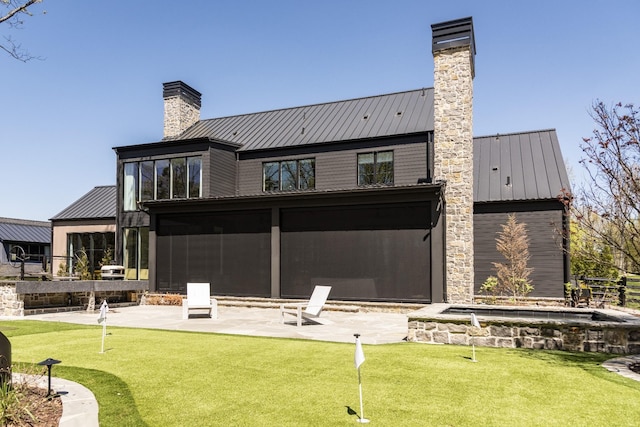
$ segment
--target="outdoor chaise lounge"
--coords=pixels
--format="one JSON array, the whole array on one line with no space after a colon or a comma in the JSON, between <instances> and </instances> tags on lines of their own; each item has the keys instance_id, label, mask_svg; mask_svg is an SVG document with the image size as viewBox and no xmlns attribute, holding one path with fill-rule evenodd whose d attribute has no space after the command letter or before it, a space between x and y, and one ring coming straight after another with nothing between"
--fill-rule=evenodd
<instances>
[{"instance_id":1,"label":"outdoor chaise lounge","mask_svg":"<svg viewBox=\"0 0 640 427\"><path fill-rule=\"evenodd\" d=\"M217 299L211 298L210 283L187 283L187 297L182 299L183 319L188 319L190 311L195 310L207 310L208 317L213 318L217 318Z\"/></svg>"},{"instance_id":2,"label":"outdoor chaise lounge","mask_svg":"<svg viewBox=\"0 0 640 427\"><path fill-rule=\"evenodd\" d=\"M285 314L293 315L297 317L297 325L299 328L302 324L303 320L312 320L318 318L320 316L321 312L331 290L331 286L326 286L316 285L312 294L308 302L295 304L284 304L280 306L281 318L283 324L285 321ZM295 309L286 309L285 305L295 306Z\"/></svg>"}]
</instances>

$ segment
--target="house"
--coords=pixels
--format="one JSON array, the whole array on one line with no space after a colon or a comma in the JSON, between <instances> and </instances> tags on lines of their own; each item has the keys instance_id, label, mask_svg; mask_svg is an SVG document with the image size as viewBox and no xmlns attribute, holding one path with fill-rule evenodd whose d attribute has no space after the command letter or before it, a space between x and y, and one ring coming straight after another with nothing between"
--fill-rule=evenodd
<instances>
[{"instance_id":1,"label":"house","mask_svg":"<svg viewBox=\"0 0 640 427\"><path fill-rule=\"evenodd\" d=\"M116 185L109 186L97 186L50 219L52 231L52 272L54 276L60 276L64 272L73 271L75 263L83 253L87 255L90 271L99 271L101 262L107 251L114 255L115 249L116 219Z\"/></svg>"},{"instance_id":2,"label":"house","mask_svg":"<svg viewBox=\"0 0 640 427\"><path fill-rule=\"evenodd\" d=\"M43 272L50 254L51 240L51 226L49 222L6 218L0 217L0 277L12 277L19 276L21 272L21 259L24 259L25 269L25 274L38 274Z\"/></svg>"},{"instance_id":3,"label":"house","mask_svg":"<svg viewBox=\"0 0 640 427\"><path fill-rule=\"evenodd\" d=\"M519 211L537 236L531 243L542 245L541 253L563 260L565 247L558 244L549 216L563 225L566 212L557 197L569 184L554 130L473 139L472 112L475 45L472 18L433 24L434 87L376 96L220 118L200 119L201 93L180 81L164 83L164 138L158 142L116 147L117 167L116 259L122 260L128 279L149 279L149 289L161 292L185 292L187 282L210 282L216 295L298 298L308 297L314 284L331 284L333 299L420 302L471 302L486 274L490 254L495 254L495 234L509 211ZM534 247L532 253L536 291L543 296L561 296L569 263L554 263L550 269ZM550 186L546 192L530 192L529 182L534 179ZM499 153L511 151L512 157L500 157ZM536 162L541 155L549 164Z\"/></svg>"}]
</instances>

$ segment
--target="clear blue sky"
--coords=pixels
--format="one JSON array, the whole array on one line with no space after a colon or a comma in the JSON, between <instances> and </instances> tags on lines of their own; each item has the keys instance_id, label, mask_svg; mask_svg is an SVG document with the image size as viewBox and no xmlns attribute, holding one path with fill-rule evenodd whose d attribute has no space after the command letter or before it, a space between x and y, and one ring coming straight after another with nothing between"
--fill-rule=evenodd
<instances>
[{"instance_id":1,"label":"clear blue sky","mask_svg":"<svg viewBox=\"0 0 640 427\"><path fill-rule=\"evenodd\" d=\"M206 0L113 2L109 1L46 0L33 11L48 11L26 19L24 29L15 32L0 24L0 36L11 35L33 54L45 58L24 64L0 53L2 96L0 151L2 184L0 188L0 217L48 220L97 185L115 185L116 157L111 147L159 141L162 137L163 117L162 82L182 80L203 94L202 119L326 102L433 86L433 62L431 52L431 24L469 16L473 16L477 50L474 89L474 135L483 135L555 128L572 175L579 175L580 141L594 130L589 111L594 100L640 104L640 53L638 49L640 6L639 1L434 1L420 0L224 1Z\"/></svg>"}]
</instances>

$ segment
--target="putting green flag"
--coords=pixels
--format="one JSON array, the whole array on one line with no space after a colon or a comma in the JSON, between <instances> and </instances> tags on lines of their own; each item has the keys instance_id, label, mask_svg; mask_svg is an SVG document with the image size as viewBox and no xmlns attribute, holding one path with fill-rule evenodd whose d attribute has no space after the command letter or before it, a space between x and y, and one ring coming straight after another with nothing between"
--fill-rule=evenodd
<instances>
[{"instance_id":1,"label":"putting green flag","mask_svg":"<svg viewBox=\"0 0 640 427\"><path fill-rule=\"evenodd\" d=\"M481 327L479 322L475 314L476 313L471 313L471 322L472 326L479 328Z\"/></svg>"},{"instance_id":2,"label":"putting green flag","mask_svg":"<svg viewBox=\"0 0 640 427\"><path fill-rule=\"evenodd\" d=\"M360 365L365 361L365 358L359 336L356 336L356 345L355 356L354 360L356 369L359 369Z\"/></svg>"},{"instance_id":3,"label":"putting green flag","mask_svg":"<svg viewBox=\"0 0 640 427\"><path fill-rule=\"evenodd\" d=\"M102 322L106 321L106 318L108 310L108 306L106 300L103 300L102 304L100 308L100 315L98 319L98 323L102 323Z\"/></svg>"}]
</instances>

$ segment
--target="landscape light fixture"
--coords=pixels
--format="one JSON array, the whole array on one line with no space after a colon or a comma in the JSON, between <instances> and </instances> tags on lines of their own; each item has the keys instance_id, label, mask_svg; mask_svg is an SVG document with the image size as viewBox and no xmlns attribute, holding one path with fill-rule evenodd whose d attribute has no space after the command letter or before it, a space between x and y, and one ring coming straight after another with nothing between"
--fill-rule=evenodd
<instances>
[{"instance_id":1,"label":"landscape light fixture","mask_svg":"<svg viewBox=\"0 0 640 427\"><path fill-rule=\"evenodd\" d=\"M48 389L47 396L45 397L49 398L58 397L58 395L57 394L53 395L51 393L51 371L52 365L61 363L61 361L59 360L54 359L50 358L47 358L47 359L38 363L38 365L45 366L47 366L48 372Z\"/></svg>"}]
</instances>

